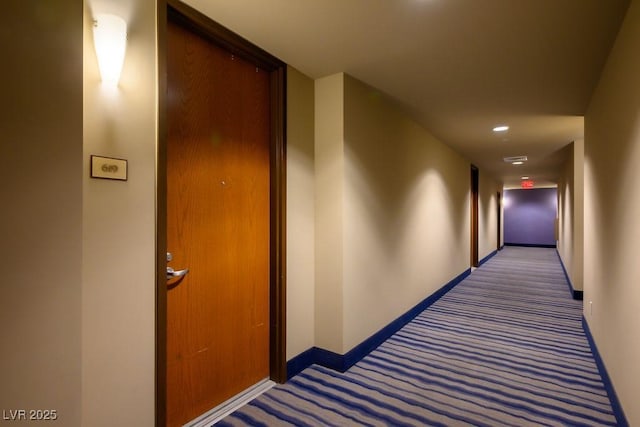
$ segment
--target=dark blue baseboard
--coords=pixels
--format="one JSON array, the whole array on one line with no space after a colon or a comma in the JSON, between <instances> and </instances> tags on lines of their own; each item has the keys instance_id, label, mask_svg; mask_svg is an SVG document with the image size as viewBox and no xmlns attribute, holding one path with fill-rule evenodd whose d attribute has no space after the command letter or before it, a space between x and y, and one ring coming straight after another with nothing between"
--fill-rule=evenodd
<instances>
[{"instance_id":1,"label":"dark blue baseboard","mask_svg":"<svg viewBox=\"0 0 640 427\"><path fill-rule=\"evenodd\" d=\"M575 290L561 257L558 250L556 248L556 253L560 262L561 265L570 291L574 300L583 300L583 291L581 290Z\"/></svg>"},{"instance_id":2,"label":"dark blue baseboard","mask_svg":"<svg viewBox=\"0 0 640 427\"><path fill-rule=\"evenodd\" d=\"M313 347L296 356L287 362L287 380L293 377L305 369L313 364L317 358L316 353L319 349L317 347Z\"/></svg>"},{"instance_id":3,"label":"dark blue baseboard","mask_svg":"<svg viewBox=\"0 0 640 427\"><path fill-rule=\"evenodd\" d=\"M511 246L526 247L547 248L555 248L558 246L555 244L537 244L517 243L504 243L504 246Z\"/></svg>"},{"instance_id":4,"label":"dark blue baseboard","mask_svg":"<svg viewBox=\"0 0 640 427\"><path fill-rule=\"evenodd\" d=\"M582 320L582 325L598 369L601 376L613 410L617 423L617 427L628 427L629 425L623 410L605 366L604 362L600 355L586 320L583 315Z\"/></svg>"},{"instance_id":5,"label":"dark blue baseboard","mask_svg":"<svg viewBox=\"0 0 640 427\"><path fill-rule=\"evenodd\" d=\"M491 258L497 254L499 252L496 250L494 251L485 257L481 260L479 262L479 266L483 265L485 263Z\"/></svg>"},{"instance_id":6,"label":"dark blue baseboard","mask_svg":"<svg viewBox=\"0 0 640 427\"><path fill-rule=\"evenodd\" d=\"M471 270L467 269L438 290L392 322L345 354L341 355L318 347L313 347L293 358L287 362L287 378L290 379L314 363L337 371L344 372L372 351L412 320L419 314L439 299L469 275Z\"/></svg>"}]
</instances>

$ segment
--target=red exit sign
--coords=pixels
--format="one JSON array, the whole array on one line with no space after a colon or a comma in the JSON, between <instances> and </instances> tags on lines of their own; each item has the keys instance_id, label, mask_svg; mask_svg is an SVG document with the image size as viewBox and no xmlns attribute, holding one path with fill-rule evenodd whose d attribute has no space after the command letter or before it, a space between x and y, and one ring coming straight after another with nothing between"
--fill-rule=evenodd
<instances>
[{"instance_id":1,"label":"red exit sign","mask_svg":"<svg viewBox=\"0 0 640 427\"><path fill-rule=\"evenodd\" d=\"M521 183L521 187L524 189L530 189L534 187L534 181L532 180L522 180Z\"/></svg>"}]
</instances>

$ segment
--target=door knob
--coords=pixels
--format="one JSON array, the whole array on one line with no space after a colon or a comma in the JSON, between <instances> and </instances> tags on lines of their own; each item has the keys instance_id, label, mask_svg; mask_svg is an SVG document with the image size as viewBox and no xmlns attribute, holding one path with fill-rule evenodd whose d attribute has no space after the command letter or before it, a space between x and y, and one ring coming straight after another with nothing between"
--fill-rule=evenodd
<instances>
[{"instance_id":1,"label":"door knob","mask_svg":"<svg viewBox=\"0 0 640 427\"><path fill-rule=\"evenodd\" d=\"M183 277L187 275L189 271L189 269L177 270L178 271L175 270L171 267L167 267L167 280L169 280L173 278Z\"/></svg>"},{"instance_id":2,"label":"door knob","mask_svg":"<svg viewBox=\"0 0 640 427\"><path fill-rule=\"evenodd\" d=\"M176 270L175 270L171 267L167 266L166 270L166 274L167 280L169 280L175 278L181 278L188 274L189 270L190 269ZM172 253L168 252L167 253L167 262L171 262L173 259Z\"/></svg>"}]
</instances>

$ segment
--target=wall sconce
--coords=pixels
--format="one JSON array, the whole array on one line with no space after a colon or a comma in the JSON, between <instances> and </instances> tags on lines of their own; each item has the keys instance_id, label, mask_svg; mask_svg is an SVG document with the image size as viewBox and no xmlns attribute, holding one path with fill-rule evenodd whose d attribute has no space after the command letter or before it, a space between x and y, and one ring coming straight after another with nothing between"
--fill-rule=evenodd
<instances>
[{"instance_id":1,"label":"wall sconce","mask_svg":"<svg viewBox=\"0 0 640 427\"><path fill-rule=\"evenodd\" d=\"M126 47L126 22L121 18L117 16L109 14L97 14L94 24L94 44L98 61L99 68L103 83L115 86L117 86L120 76L124 59Z\"/></svg>"}]
</instances>

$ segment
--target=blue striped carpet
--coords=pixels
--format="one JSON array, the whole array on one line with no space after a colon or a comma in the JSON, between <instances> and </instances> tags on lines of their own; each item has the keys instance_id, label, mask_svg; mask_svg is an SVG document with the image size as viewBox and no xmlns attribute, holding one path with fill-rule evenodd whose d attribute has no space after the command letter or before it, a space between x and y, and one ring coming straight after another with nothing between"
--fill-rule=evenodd
<instances>
[{"instance_id":1,"label":"blue striped carpet","mask_svg":"<svg viewBox=\"0 0 640 427\"><path fill-rule=\"evenodd\" d=\"M459 426L464 425L487 426L601 426L616 425L616 420L581 325L582 302L572 299L554 249L507 247L344 374L317 366L308 368L285 384L277 386L220 421L218 425L293 426Z\"/></svg>"}]
</instances>

